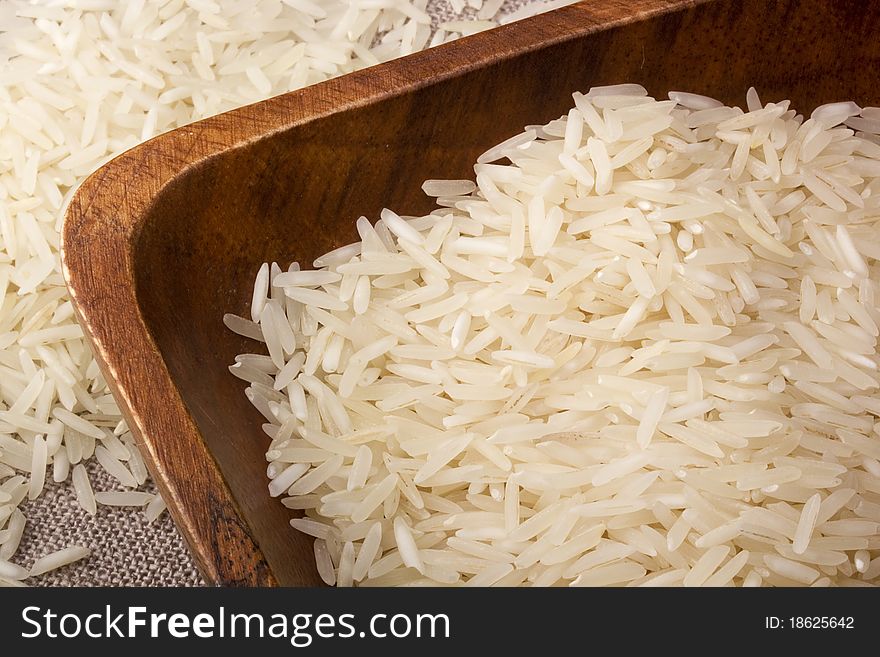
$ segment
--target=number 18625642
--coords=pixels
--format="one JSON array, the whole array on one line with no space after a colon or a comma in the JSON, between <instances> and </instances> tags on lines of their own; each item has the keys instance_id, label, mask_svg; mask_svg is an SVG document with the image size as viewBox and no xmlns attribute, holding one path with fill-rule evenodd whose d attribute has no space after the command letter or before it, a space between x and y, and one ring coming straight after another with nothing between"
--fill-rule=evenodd
<instances>
[{"instance_id":1,"label":"number 18625642","mask_svg":"<svg viewBox=\"0 0 880 657\"><path fill-rule=\"evenodd\" d=\"M850 616L792 616L787 618L783 618L774 616L767 616L765 619L765 629L855 629L855 623L854 617Z\"/></svg>"}]
</instances>

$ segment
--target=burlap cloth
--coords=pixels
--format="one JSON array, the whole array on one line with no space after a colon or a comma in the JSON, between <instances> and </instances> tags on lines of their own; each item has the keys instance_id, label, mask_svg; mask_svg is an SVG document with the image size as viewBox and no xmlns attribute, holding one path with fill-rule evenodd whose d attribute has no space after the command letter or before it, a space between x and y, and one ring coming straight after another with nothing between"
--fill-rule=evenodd
<instances>
[{"instance_id":1,"label":"burlap cloth","mask_svg":"<svg viewBox=\"0 0 880 657\"><path fill-rule=\"evenodd\" d=\"M36 586L201 586L205 584L192 559L184 541L167 513L151 525L147 522L142 509L99 506L96 516L91 516L77 505L71 485L50 483L40 498L21 507L28 520L16 561L28 568L38 557L70 545L86 546L92 550L91 558L52 572L28 582ZM476 13L470 8L457 15L445 0L429 0L428 9L435 24ZM118 490L115 481L93 460L87 468L95 491ZM501 13L510 12L535 0L506 0Z\"/></svg>"},{"instance_id":2,"label":"burlap cloth","mask_svg":"<svg viewBox=\"0 0 880 657\"><path fill-rule=\"evenodd\" d=\"M98 506L97 514L93 518L78 505L71 484L49 484L40 498L22 506L27 522L20 549L14 560L27 567L38 557L70 545L80 545L92 549L92 557L27 582L36 586L198 586L204 583L181 536L167 513L149 525L141 508ZM94 491L121 490L94 460L86 465ZM155 491L151 484L147 490Z\"/></svg>"}]
</instances>

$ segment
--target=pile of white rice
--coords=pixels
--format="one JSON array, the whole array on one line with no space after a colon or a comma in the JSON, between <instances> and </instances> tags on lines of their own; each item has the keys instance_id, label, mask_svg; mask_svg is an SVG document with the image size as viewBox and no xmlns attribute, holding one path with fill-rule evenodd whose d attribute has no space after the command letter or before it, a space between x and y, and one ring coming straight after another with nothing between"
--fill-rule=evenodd
<instances>
[{"instance_id":1,"label":"pile of white rice","mask_svg":"<svg viewBox=\"0 0 880 657\"><path fill-rule=\"evenodd\" d=\"M305 515L291 525L313 537L317 568L326 583L340 585L654 585L870 585L880 581L880 409L877 340L880 317L880 110L842 103L821 106L807 120L784 102L762 104L752 88L745 110L681 91L659 101L629 83L574 95L575 108L544 126L532 126L483 154L475 166L475 181L427 181L423 188L439 207L426 217L402 217L386 209L374 226L363 216L356 224L361 240L316 259L313 270L265 264L256 276L250 319L226 315L230 329L266 344L237 358L230 371L249 383L245 393L266 420L269 493Z\"/></svg>"},{"instance_id":2,"label":"pile of white rice","mask_svg":"<svg viewBox=\"0 0 880 657\"><path fill-rule=\"evenodd\" d=\"M272 0L3 0L0 4L0 587L87 556L88 548L73 546L25 568L13 562L27 521L17 506L42 494L47 474L56 482L72 481L81 506L94 515L97 504L143 506L149 518L156 518L165 508L160 497L138 492L93 491L83 462L94 456L123 488L135 489L146 482L147 470L73 318L58 259L59 229L65 202L80 181L112 156L160 132L203 117L490 27L501 3L497 0L466 0L474 21L445 23L433 31L425 0Z\"/></svg>"}]
</instances>

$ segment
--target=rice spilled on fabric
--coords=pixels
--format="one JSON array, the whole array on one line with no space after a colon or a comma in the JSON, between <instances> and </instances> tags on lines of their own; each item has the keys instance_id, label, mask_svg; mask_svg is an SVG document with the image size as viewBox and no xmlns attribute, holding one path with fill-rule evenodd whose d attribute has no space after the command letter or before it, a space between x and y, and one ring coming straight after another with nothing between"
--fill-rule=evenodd
<instances>
[{"instance_id":1,"label":"rice spilled on fabric","mask_svg":"<svg viewBox=\"0 0 880 657\"><path fill-rule=\"evenodd\" d=\"M58 250L61 220L66 203L80 181L111 157L157 134L193 121L491 27L502 4L494 0L468 2L480 15L433 31L426 0L391 0L377 4L330 0L314 2L280 2L261 0L167 0L120 2L113 0L67 0L61 3L6 0L0 4L0 347L0 560L9 561L18 549L24 520L17 508L24 498L36 499L44 489L47 466L55 483L71 481L80 505L93 516L99 504L144 506L148 519L155 520L166 509L161 499L148 500L142 493L111 491L95 493L81 464L95 456L123 488L137 488L148 479L145 465L79 329L63 280ZM21 566L0 570L0 586L18 584ZM41 561L33 576L76 560L59 557ZM74 556L84 558L84 548L72 546Z\"/></svg>"}]
</instances>

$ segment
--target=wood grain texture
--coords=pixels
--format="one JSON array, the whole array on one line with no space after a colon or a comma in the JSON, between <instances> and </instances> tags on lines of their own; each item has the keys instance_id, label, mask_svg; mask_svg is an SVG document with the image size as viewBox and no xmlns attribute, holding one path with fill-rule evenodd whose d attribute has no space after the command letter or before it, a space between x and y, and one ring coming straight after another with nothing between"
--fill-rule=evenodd
<instances>
[{"instance_id":1,"label":"wood grain texture","mask_svg":"<svg viewBox=\"0 0 880 657\"><path fill-rule=\"evenodd\" d=\"M570 93L601 84L637 81L659 96L673 89L709 94L742 105L747 87L755 84L764 100L791 99L800 112L837 99L878 105L877 66L880 62L880 42L876 33L880 4L840 0L779 1L737 0L605 0L586 2L230 112L162 135L116 158L85 181L69 207L63 231L63 264L78 315L173 514L209 583L224 585L316 585L310 540L288 528L289 512L266 494L263 421L243 396L243 384L226 371L234 356L255 346L225 330L221 320L224 311L246 314L254 274L263 261L310 263L315 256L355 239L354 220L363 213L374 220L385 205L411 215L431 207L419 188L425 178L472 177L472 162L482 150L529 125L558 117L571 105Z\"/></svg>"}]
</instances>

